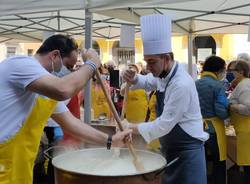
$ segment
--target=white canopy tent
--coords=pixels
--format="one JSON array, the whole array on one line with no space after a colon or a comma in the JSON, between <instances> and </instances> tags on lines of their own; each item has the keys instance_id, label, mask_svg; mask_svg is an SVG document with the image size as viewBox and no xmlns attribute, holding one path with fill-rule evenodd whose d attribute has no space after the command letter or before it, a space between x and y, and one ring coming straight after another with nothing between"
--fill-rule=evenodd
<instances>
[{"instance_id":1,"label":"white canopy tent","mask_svg":"<svg viewBox=\"0 0 250 184\"><path fill-rule=\"evenodd\" d=\"M31 0L15 0L9 1L5 0L1 0L0 15L0 36L4 42L6 39L15 39L31 41L42 41L42 31L63 32L70 35L78 35L83 36L85 28L85 9L87 9L91 12L96 12L93 16L93 38L112 38L119 37L121 23L128 24L135 24L130 21L120 20L114 17L109 17L98 14L95 10L99 9L103 10L106 9L110 10L115 8L128 7L128 5L142 5L140 6L150 5L154 3L159 4L169 2L173 2L174 0L163 1L161 0L157 0L152 3L148 0L138 0L134 1L130 0L126 1L118 0L107 0L103 1L99 0L91 0L87 1L79 0L66 1L50 0L35 1ZM184 0L178 0L174 2L183 1Z\"/></svg>"},{"instance_id":2,"label":"white canopy tent","mask_svg":"<svg viewBox=\"0 0 250 184\"><path fill-rule=\"evenodd\" d=\"M119 0L91 0L87 1L77 0L66 1L50 0L42 0L38 1L30 0L14 0L10 1L6 0L1 0L0 13L0 42L12 39L31 41L41 41L43 31L62 32L67 34L81 37L85 35L85 7L93 14L93 21L92 38L107 38L105 39L119 38L121 24L128 24L135 25L137 34L136 36L140 36L139 17L143 15L156 13L167 14L173 18L173 34L185 34L189 33L196 34L225 33L247 33L248 27L250 7L250 0L204 0L192 1L170 0L166 1L162 0L135 0L137 1L129 0L125 1Z\"/></svg>"},{"instance_id":3,"label":"white canopy tent","mask_svg":"<svg viewBox=\"0 0 250 184\"><path fill-rule=\"evenodd\" d=\"M31 41L42 41L42 36L44 31L61 32L71 35L78 36L86 36L85 41L85 47L91 47L91 38L107 38L105 39L119 38L121 24L135 25L138 37L140 31L139 24L139 16L156 13L170 15L173 21L173 34L189 34L189 72L192 73L192 34L198 34L221 33L248 33L248 28L250 5L250 0L200 0L196 1L184 0L116 0L73 0L69 1L47 0L10 0L0 0L2 6L0 6L0 43L13 39ZM88 83L85 95L85 121L90 123L90 86Z\"/></svg>"}]
</instances>

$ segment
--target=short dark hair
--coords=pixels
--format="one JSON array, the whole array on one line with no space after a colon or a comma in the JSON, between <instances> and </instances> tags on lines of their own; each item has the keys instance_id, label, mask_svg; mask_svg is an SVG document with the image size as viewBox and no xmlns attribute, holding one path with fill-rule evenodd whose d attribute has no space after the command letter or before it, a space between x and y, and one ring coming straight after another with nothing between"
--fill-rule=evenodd
<instances>
[{"instance_id":1,"label":"short dark hair","mask_svg":"<svg viewBox=\"0 0 250 184\"><path fill-rule=\"evenodd\" d=\"M45 40L36 53L39 54L46 54L54 50L59 50L62 58L67 57L69 56L71 52L78 49L78 46L74 39L69 37L70 36L63 35L57 34L59 35L54 35Z\"/></svg>"},{"instance_id":2,"label":"short dark hair","mask_svg":"<svg viewBox=\"0 0 250 184\"><path fill-rule=\"evenodd\" d=\"M243 72L243 76L245 77L249 77L249 71L250 71L248 63L244 62L246 61L239 60L237 62L236 60L235 70L239 72L242 71Z\"/></svg>"},{"instance_id":3,"label":"short dark hair","mask_svg":"<svg viewBox=\"0 0 250 184\"><path fill-rule=\"evenodd\" d=\"M205 62L203 66L203 71L214 72L219 72L223 70L224 68L225 70L225 66L226 64L225 60L220 57L216 56L211 56L207 58L206 58Z\"/></svg>"},{"instance_id":4,"label":"short dark hair","mask_svg":"<svg viewBox=\"0 0 250 184\"><path fill-rule=\"evenodd\" d=\"M169 55L171 60L174 60L174 56L173 52L168 52L170 53L163 54L156 54L160 57L165 57L166 54L168 54Z\"/></svg>"}]
</instances>

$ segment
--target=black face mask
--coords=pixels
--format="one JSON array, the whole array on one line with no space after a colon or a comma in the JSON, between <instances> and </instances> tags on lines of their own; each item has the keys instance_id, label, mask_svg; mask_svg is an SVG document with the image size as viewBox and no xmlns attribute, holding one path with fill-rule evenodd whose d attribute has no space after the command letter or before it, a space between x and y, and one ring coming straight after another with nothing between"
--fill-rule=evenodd
<instances>
[{"instance_id":1,"label":"black face mask","mask_svg":"<svg viewBox=\"0 0 250 184\"><path fill-rule=\"evenodd\" d=\"M168 75L171 70L171 68L169 71L163 70L159 76L159 78L164 78Z\"/></svg>"},{"instance_id":2,"label":"black face mask","mask_svg":"<svg viewBox=\"0 0 250 184\"><path fill-rule=\"evenodd\" d=\"M170 72L165 71L164 69L161 74L160 73L159 78L165 78L168 74Z\"/></svg>"},{"instance_id":3,"label":"black face mask","mask_svg":"<svg viewBox=\"0 0 250 184\"><path fill-rule=\"evenodd\" d=\"M232 72L228 72L226 75L226 78L229 83L231 83L235 78L234 74Z\"/></svg>"},{"instance_id":4,"label":"black face mask","mask_svg":"<svg viewBox=\"0 0 250 184\"><path fill-rule=\"evenodd\" d=\"M171 69L169 71L163 70L159 76L159 78L164 78L170 73Z\"/></svg>"}]
</instances>

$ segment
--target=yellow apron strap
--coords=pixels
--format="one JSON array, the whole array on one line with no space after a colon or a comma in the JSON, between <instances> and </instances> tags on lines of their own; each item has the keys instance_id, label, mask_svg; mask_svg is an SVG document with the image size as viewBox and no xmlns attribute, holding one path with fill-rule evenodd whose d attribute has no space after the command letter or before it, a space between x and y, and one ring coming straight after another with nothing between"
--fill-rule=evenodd
<instances>
[{"instance_id":1,"label":"yellow apron strap","mask_svg":"<svg viewBox=\"0 0 250 184\"><path fill-rule=\"evenodd\" d=\"M150 108L150 114L149 121L152 121L156 119L156 102L157 104L156 95L156 90L153 95L151 97L148 103L149 108L148 106L149 110Z\"/></svg>"},{"instance_id":2,"label":"yellow apron strap","mask_svg":"<svg viewBox=\"0 0 250 184\"><path fill-rule=\"evenodd\" d=\"M249 166L250 164L250 122L250 117L248 116L241 115L237 113L233 112L231 112L230 115L231 121L234 126L234 127L236 134L236 143L237 147L236 154L236 161L238 165L240 165L245 166L243 165Z\"/></svg>"},{"instance_id":3,"label":"yellow apron strap","mask_svg":"<svg viewBox=\"0 0 250 184\"><path fill-rule=\"evenodd\" d=\"M51 115L55 108L57 102L53 100L49 99L45 99L38 96L32 110L29 115L26 119L22 127L14 137L5 142L0 144L0 184L32 184L33 176L33 168L35 159L37 154L42 133L43 133L43 129L48 119Z\"/></svg>"},{"instance_id":4,"label":"yellow apron strap","mask_svg":"<svg viewBox=\"0 0 250 184\"><path fill-rule=\"evenodd\" d=\"M217 138L217 142L219 149L220 161L222 161L226 160L226 154L227 146L226 139L225 128L223 120L220 119L216 117L211 118L203 119L204 120L204 124L208 129L208 122L211 122L215 130Z\"/></svg>"},{"instance_id":5,"label":"yellow apron strap","mask_svg":"<svg viewBox=\"0 0 250 184\"><path fill-rule=\"evenodd\" d=\"M209 126L208 128L208 121L204 120L204 129L207 130L208 130Z\"/></svg>"}]
</instances>

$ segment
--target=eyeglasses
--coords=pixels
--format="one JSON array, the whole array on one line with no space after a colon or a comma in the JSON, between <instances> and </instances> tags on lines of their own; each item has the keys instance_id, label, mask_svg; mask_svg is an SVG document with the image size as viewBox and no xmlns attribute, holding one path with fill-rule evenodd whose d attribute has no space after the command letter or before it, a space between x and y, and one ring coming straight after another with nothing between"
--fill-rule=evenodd
<instances>
[{"instance_id":1,"label":"eyeglasses","mask_svg":"<svg viewBox=\"0 0 250 184\"><path fill-rule=\"evenodd\" d=\"M228 69L227 72L235 72L236 71L237 72L239 70L235 69Z\"/></svg>"}]
</instances>

